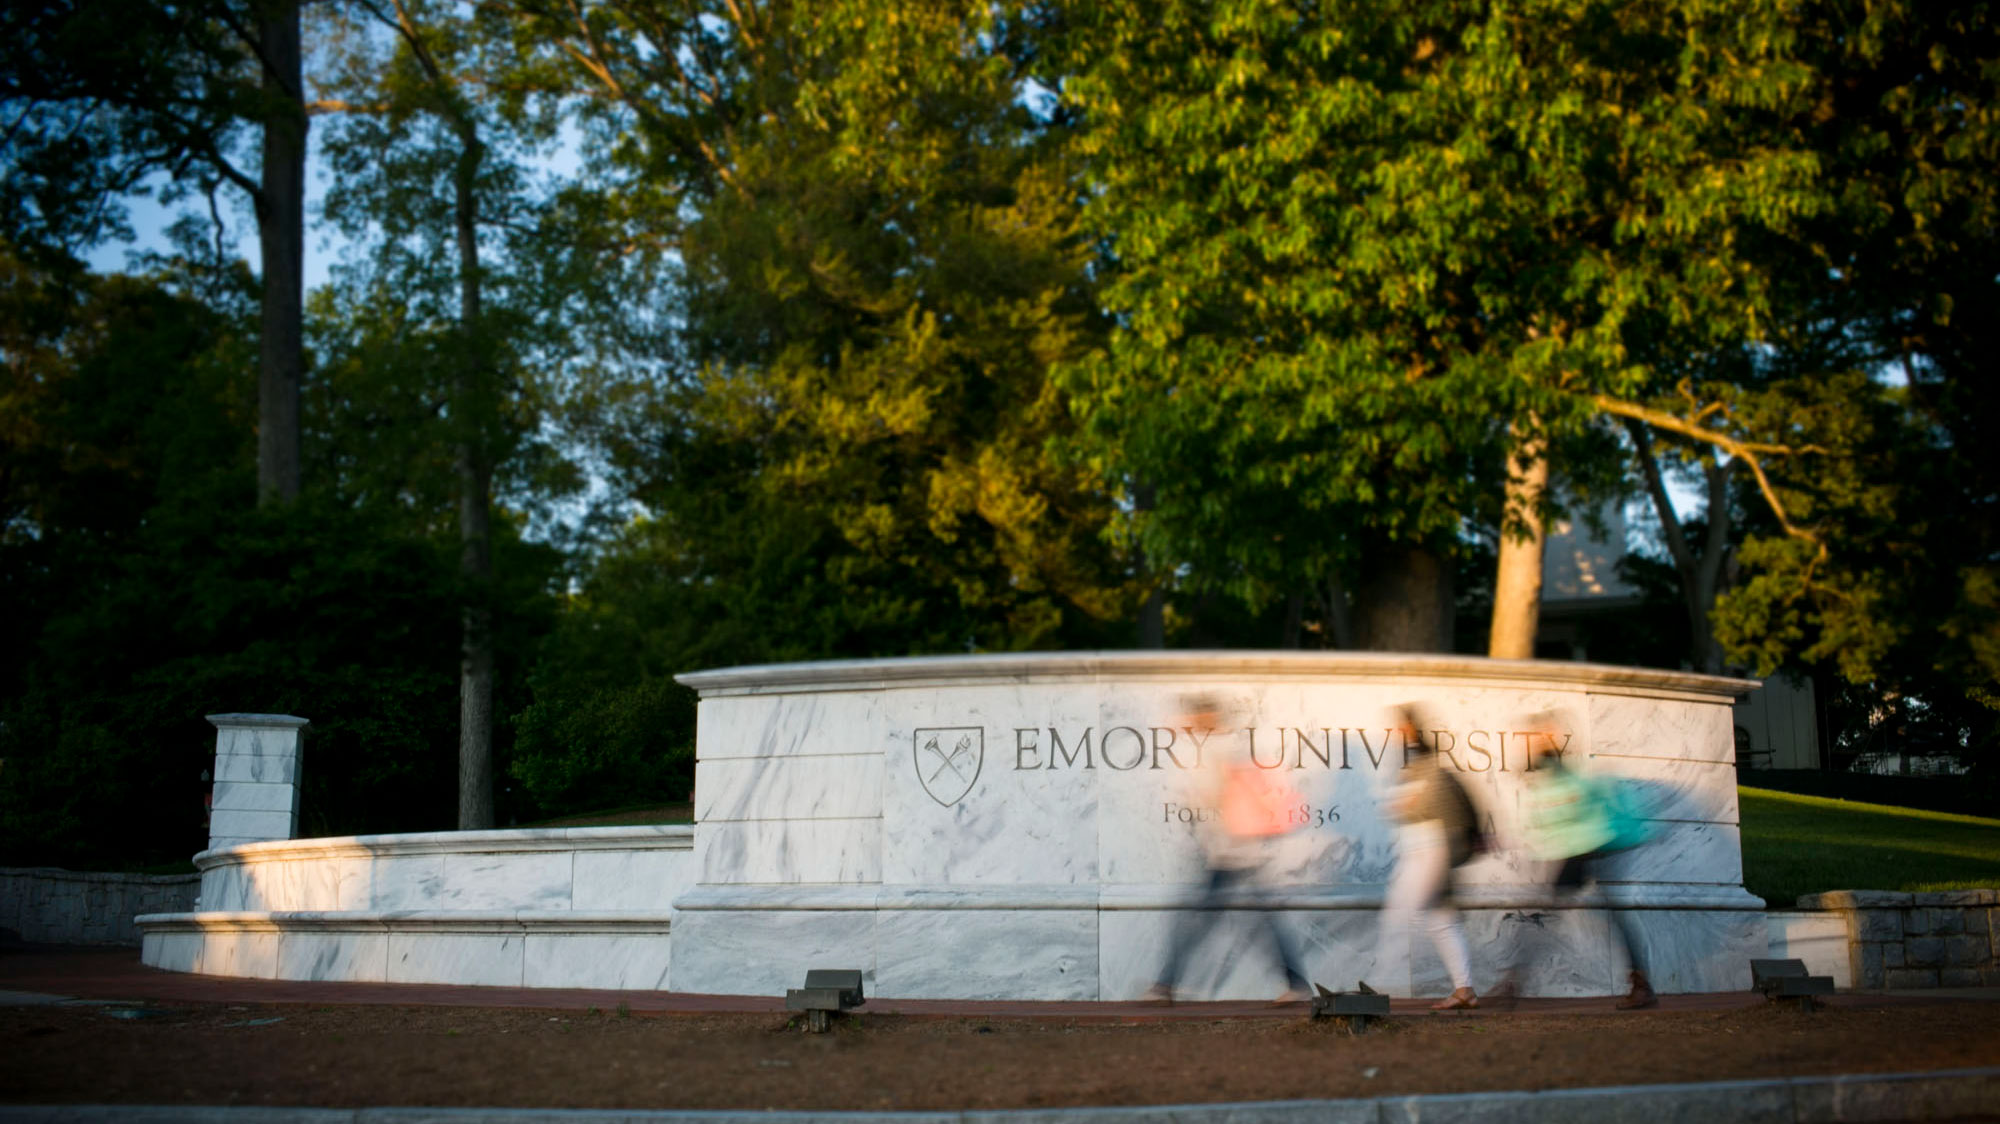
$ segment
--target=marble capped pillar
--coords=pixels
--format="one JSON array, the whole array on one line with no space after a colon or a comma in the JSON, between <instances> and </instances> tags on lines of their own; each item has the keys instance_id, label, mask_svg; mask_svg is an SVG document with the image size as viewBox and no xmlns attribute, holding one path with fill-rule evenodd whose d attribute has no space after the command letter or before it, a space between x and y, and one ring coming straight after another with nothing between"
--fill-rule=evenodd
<instances>
[{"instance_id":1,"label":"marble capped pillar","mask_svg":"<svg viewBox=\"0 0 2000 1124\"><path fill-rule=\"evenodd\" d=\"M673 988L690 992L779 994L813 968L861 968L882 997L1133 999L1146 988L1201 876L1192 778L1210 737L1287 776L1300 795L1296 829L1273 847L1261 896L1243 906L1272 912L1303 941L1312 978L1338 989L1361 979L1396 994L1440 994L1450 989L1426 939L1378 957L1378 911L1395 858L1396 830L1380 803L1405 764L1388 709L1414 699L1430 706L1444 751L1503 843L1517 839L1530 744L1522 719L1545 709L1563 714L1562 749L1573 766L1635 781L1656 826L1651 842L1617 857L1598 896L1553 909L1537 889L1542 867L1508 850L1463 869L1460 895L1475 951L1477 987L1517 962L1528 994L1608 995L1623 990L1623 964L1608 937L1606 905L1633 913L1656 988L1669 992L1742 989L1767 940L1761 901L1743 891L1730 705L1756 683L1694 674L1571 663L1374 653L1122 652L1024 654L809 663L705 671L679 677L699 692L694 885L675 901ZM1214 997L1271 997L1283 982L1265 950L1243 947L1240 910L1197 949L1185 990ZM1177 725L1190 693L1218 695L1233 712L1232 729L1217 734Z\"/></svg>"},{"instance_id":2,"label":"marble capped pillar","mask_svg":"<svg viewBox=\"0 0 2000 1124\"><path fill-rule=\"evenodd\" d=\"M237 844L296 838L301 756L307 719L286 715L246 714L219 714L206 716L218 731L210 813L209 850Z\"/></svg>"}]
</instances>

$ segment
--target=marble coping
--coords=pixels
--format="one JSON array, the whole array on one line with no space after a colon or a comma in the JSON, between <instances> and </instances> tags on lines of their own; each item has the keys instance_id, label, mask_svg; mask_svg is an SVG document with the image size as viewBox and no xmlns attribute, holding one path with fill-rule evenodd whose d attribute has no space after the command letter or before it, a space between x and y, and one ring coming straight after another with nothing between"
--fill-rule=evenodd
<instances>
[{"instance_id":1,"label":"marble coping","mask_svg":"<svg viewBox=\"0 0 2000 1124\"><path fill-rule=\"evenodd\" d=\"M1720 701L1741 699L1761 685L1758 681L1694 673L1584 663L1384 652L1330 652L1210 650L1041 652L802 662L725 668L680 674L677 681L700 692L703 698L819 691L968 685L973 683L1080 682L1166 679L1175 681L1304 680L1327 683L1370 682L1392 679L1473 681L1498 686L1581 688L1596 693Z\"/></svg>"},{"instance_id":2,"label":"marble coping","mask_svg":"<svg viewBox=\"0 0 2000 1124\"><path fill-rule=\"evenodd\" d=\"M276 860L355 858L452 853L467 854L643 850L692 851L695 828L691 825L633 825L629 826L514 829L393 834L264 841L216 848L198 853L193 860L198 870Z\"/></svg>"},{"instance_id":3,"label":"marble coping","mask_svg":"<svg viewBox=\"0 0 2000 1124\"><path fill-rule=\"evenodd\" d=\"M507 911L214 911L139 915L134 922L146 932L380 932L422 930L441 932L626 932L636 930L663 935L671 929L671 914L665 911L575 911L515 910Z\"/></svg>"},{"instance_id":4,"label":"marble coping","mask_svg":"<svg viewBox=\"0 0 2000 1124\"><path fill-rule=\"evenodd\" d=\"M220 713L205 716L207 721L218 727L250 727L303 729L311 725L311 720L289 715L246 713Z\"/></svg>"},{"instance_id":5,"label":"marble coping","mask_svg":"<svg viewBox=\"0 0 2000 1124\"><path fill-rule=\"evenodd\" d=\"M1182 909L1194 906L1196 887L1189 885L1136 884L1019 884L976 887L849 884L794 885L703 885L692 887L673 902L674 911L960 911L964 910L1091 911ZM1544 885L1461 885L1453 892L1459 908L1467 910L1561 910L1626 909L1763 911L1765 902L1735 885L1699 883L1602 884L1594 891L1552 899ZM1380 911L1387 887L1379 885L1270 886L1235 896L1228 907L1267 910Z\"/></svg>"}]
</instances>

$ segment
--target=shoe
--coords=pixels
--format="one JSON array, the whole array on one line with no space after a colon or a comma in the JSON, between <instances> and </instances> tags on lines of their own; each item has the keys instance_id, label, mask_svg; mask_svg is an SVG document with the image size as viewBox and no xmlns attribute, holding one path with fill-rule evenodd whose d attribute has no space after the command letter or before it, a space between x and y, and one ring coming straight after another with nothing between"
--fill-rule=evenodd
<instances>
[{"instance_id":1,"label":"shoe","mask_svg":"<svg viewBox=\"0 0 2000 1124\"><path fill-rule=\"evenodd\" d=\"M1142 995L1141 1002L1163 1006L1170 1006L1174 1003L1172 990L1167 984L1154 984Z\"/></svg>"},{"instance_id":2,"label":"shoe","mask_svg":"<svg viewBox=\"0 0 2000 1124\"><path fill-rule=\"evenodd\" d=\"M1368 985L1365 980L1357 980L1357 990L1358 994L1371 995L1378 994L1375 990Z\"/></svg>"},{"instance_id":3,"label":"shoe","mask_svg":"<svg viewBox=\"0 0 2000 1124\"><path fill-rule=\"evenodd\" d=\"M1630 973L1631 990L1614 1004L1616 1010L1631 1010L1651 1007L1657 1005L1657 997L1646 978L1642 973L1635 970Z\"/></svg>"},{"instance_id":4,"label":"shoe","mask_svg":"<svg viewBox=\"0 0 2000 1124\"><path fill-rule=\"evenodd\" d=\"M1478 997L1471 987L1462 987L1457 989L1449 996L1432 1004L1431 1009L1437 1011L1477 1009L1479 1002Z\"/></svg>"}]
</instances>

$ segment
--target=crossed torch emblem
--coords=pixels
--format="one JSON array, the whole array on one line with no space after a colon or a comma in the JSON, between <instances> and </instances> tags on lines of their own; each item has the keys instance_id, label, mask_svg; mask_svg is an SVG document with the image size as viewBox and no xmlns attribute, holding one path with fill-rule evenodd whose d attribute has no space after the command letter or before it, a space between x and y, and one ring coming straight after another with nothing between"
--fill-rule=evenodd
<instances>
[{"instance_id":1,"label":"crossed torch emblem","mask_svg":"<svg viewBox=\"0 0 2000 1124\"><path fill-rule=\"evenodd\" d=\"M948 728L944 729L920 729L915 732L916 766L919 780L926 792L947 808L964 798L976 781L983 762L983 728Z\"/></svg>"}]
</instances>

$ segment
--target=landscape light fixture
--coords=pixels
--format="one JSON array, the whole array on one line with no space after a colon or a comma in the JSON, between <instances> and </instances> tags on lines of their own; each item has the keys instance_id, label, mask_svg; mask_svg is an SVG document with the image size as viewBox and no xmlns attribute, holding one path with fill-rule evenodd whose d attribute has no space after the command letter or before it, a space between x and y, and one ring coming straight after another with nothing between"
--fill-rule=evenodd
<instances>
[{"instance_id":1,"label":"landscape light fixture","mask_svg":"<svg viewBox=\"0 0 2000 1124\"><path fill-rule=\"evenodd\" d=\"M808 970L803 988L788 989L786 996L786 1010L806 1012L808 1029L817 1034L830 1030L832 1017L865 1002L861 970Z\"/></svg>"},{"instance_id":2,"label":"landscape light fixture","mask_svg":"<svg viewBox=\"0 0 2000 1124\"><path fill-rule=\"evenodd\" d=\"M1389 997L1375 992L1363 985L1363 990L1351 992L1334 992L1315 982L1316 996L1312 999L1311 1017L1315 1019L1333 1017L1345 1018L1350 1035L1366 1034L1372 1019L1388 1017L1390 1010Z\"/></svg>"},{"instance_id":3,"label":"landscape light fixture","mask_svg":"<svg viewBox=\"0 0 2000 1124\"><path fill-rule=\"evenodd\" d=\"M1811 1014L1816 1008L1815 996L1832 995L1835 989L1831 976L1810 976L1801 959L1752 959L1751 964L1754 989L1760 991L1771 1001L1795 999L1801 1010Z\"/></svg>"}]
</instances>

